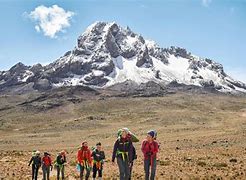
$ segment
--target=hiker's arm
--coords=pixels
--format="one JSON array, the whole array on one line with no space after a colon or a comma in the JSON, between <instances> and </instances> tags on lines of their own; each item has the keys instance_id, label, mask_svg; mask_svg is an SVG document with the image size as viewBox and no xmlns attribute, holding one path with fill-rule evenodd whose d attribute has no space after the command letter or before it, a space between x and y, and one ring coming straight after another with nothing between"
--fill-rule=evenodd
<instances>
[{"instance_id":1,"label":"hiker's arm","mask_svg":"<svg viewBox=\"0 0 246 180\"><path fill-rule=\"evenodd\" d=\"M133 160L133 145L131 141L129 143L129 147L128 152L130 164Z\"/></svg>"},{"instance_id":2,"label":"hiker's arm","mask_svg":"<svg viewBox=\"0 0 246 180\"><path fill-rule=\"evenodd\" d=\"M66 160L66 156L64 156L63 164L64 163L68 162Z\"/></svg>"},{"instance_id":3,"label":"hiker's arm","mask_svg":"<svg viewBox=\"0 0 246 180\"><path fill-rule=\"evenodd\" d=\"M159 146L157 142L153 142L155 143L154 148L153 154L157 154L159 150L158 146L159 148Z\"/></svg>"},{"instance_id":4,"label":"hiker's arm","mask_svg":"<svg viewBox=\"0 0 246 180\"><path fill-rule=\"evenodd\" d=\"M116 153L118 146L118 141L116 141L114 145L114 147L112 157L112 162L114 162L115 161Z\"/></svg>"},{"instance_id":5,"label":"hiker's arm","mask_svg":"<svg viewBox=\"0 0 246 180\"><path fill-rule=\"evenodd\" d=\"M81 163L80 158L80 151L78 151L77 154L77 162L80 163Z\"/></svg>"},{"instance_id":6,"label":"hiker's arm","mask_svg":"<svg viewBox=\"0 0 246 180\"><path fill-rule=\"evenodd\" d=\"M32 157L29 162L28 166L30 166L33 160L33 157Z\"/></svg>"},{"instance_id":7,"label":"hiker's arm","mask_svg":"<svg viewBox=\"0 0 246 180\"><path fill-rule=\"evenodd\" d=\"M41 163L43 166L44 162L44 158L45 157L41 158Z\"/></svg>"},{"instance_id":8,"label":"hiker's arm","mask_svg":"<svg viewBox=\"0 0 246 180\"><path fill-rule=\"evenodd\" d=\"M151 152L152 154L156 155L158 152L158 144L155 140L153 143L154 147Z\"/></svg>"},{"instance_id":9,"label":"hiker's arm","mask_svg":"<svg viewBox=\"0 0 246 180\"><path fill-rule=\"evenodd\" d=\"M50 166L52 166L52 161L50 157L49 160Z\"/></svg>"},{"instance_id":10,"label":"hiker's arm","mask_svg":"<svg viewBox=\"0 0 246 180\"><path fill-rule=\"evenodd\" d=\"M90 150L88 153L89 161L90 165L92 165L92 154Z\"/></svg>"},{"instance_id":11,"label":"hiker's arm","mask_svg":"<svg viewBox=\"0 0 246 180\"><path fill-rule=\"evenodd\" d=\"M102 159L105 159L105 154L103 150L102 153Z\"/></svg>"},{"instance_id":12,"label":"hiker's arm","mask_svg":"<svg viewBox=\"0 0 246 180\"><path fill-rule=\"evenodd\" d=\"M141 150L145 155L147 153L146 150L145 146L146 142L144 141L143 141L141 146Z\"/></svg>"},{"instance_id":13,"label":"hiker's arm","mask_svg":"<svg viewBox=\"0 0 246 180\"><path fill-rule=\"evenodd\" d=\"M135 147L133 147L133 160L137 159L137 156Z\"/></svg>"},{"instance_id":14,"label":"hiker's arm","mask_svg":"<svg viewBox=\"0 0 246 180\"><path fill-rule=\"evenodd\" d=\"M58 164L61 164L61 157L59 156L58 155L55 162Z\"/></svg>"},{"instance_id":15,"label":"hiker's arm","mask_svg":"<svg viewBox=\"0 0 246 180\"><path fill-rule=\"evenodd\" d=\"M42 160L40 156L38 166L40 167L42 164Z\"/></svg>"}]
</instances>

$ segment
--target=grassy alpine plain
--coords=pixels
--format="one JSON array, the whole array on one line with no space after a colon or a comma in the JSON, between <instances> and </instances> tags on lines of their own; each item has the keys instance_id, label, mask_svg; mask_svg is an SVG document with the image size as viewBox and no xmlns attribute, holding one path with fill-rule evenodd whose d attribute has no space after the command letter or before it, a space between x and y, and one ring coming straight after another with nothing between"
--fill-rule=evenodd
<instances>
[{"instance_id":1,"label":"grassy alpine plain","mask_svg":"<svg viewBox=\"0 0 246 180\"><path fill-rule=\"evenodd\" d=\"M182 93L170 94L159 97L127 97L100 95L88 92L83 94L76 93L72 99L58 93L54 96L44 97L35 94L29 95L0 95L0 179L31 179L31 168L27 166L33 149L37 149L42 152L47 151L51 153L53 161L58 152L64 149L68 152L67 157L68 161L65 171L67 179L78 179L79 174L76 170L76 151L83 140L87 140L91 148L100 140L106 153L106 161L104 167L104 179L118 179L118 172L117 165L111 165L111 155L117 130L122 127L127 127L142 140L149 129L156 129L158 133L158 140L161 145L158 156L157 179L246 179L246 97L214 94L202 94ZM144 179L143 165L142 161L143 157L140 148L141 142L135 144L138 156L133 168L133 179ZM55 179L56 171L52 170L51 179ZM42 175L40 168L40 180Z\"/></svg>"}]
</instances>

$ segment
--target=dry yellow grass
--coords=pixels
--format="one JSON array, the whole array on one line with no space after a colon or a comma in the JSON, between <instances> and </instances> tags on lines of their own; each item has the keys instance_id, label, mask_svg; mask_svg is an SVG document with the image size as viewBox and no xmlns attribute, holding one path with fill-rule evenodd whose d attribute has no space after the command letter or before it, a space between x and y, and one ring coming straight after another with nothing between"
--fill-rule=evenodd
<instances>
[{"instance_id":1,"label":"dry yellow grass","mask_svg":"<svg viewBox=\"0 0 246 180\"><path fill-rule=\"evenodd\" d=\"M20 106L0 111L0 177L7 179L30 179L31 170L27 165L32 149L38 149L41 151L48 151L52 153L54 159L57 152L63 149L68 150L68 163L66 167L66 174L70 179L74 179L78 178L78 173L75 169L76 160L75 160L77 148L84 139L88 141L90 146L94 146L97 141L101 141L104 147L106 153L107 159L104 170L104 179L117 179L118 175L117 166L113 166L110 162L113 144L115 140L117 130L122 127L127 127L132 131L136 133L141 140L145 137L146 131L150 129L156 129L158 132L158 140L161 144L158 158L157 179L231 179L245 179L246 175L246 120L245 116L246 112L246 97L237 97L217 95L207 95L175 94L163 97L147 98L112 98L87 100L77 104L67 103L66 105L44 112L39 112L34 109L27 109ZM133 179L143 179L143 172L142 155L140 151L140 143L136 143L138 158L134 166L133 175ZM14 104L13 99L11 101L1 96L0 101L12 105ZM52 175L54 180L55 174Z\"/></svg>"}]
</instances>

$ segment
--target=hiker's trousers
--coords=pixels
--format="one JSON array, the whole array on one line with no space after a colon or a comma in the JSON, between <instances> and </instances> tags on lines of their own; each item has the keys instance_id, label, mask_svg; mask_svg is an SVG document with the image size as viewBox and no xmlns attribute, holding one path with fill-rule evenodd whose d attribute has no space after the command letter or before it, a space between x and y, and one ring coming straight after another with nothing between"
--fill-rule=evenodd
<instances>
[{"instance_id":1,"label":"hiker's trousers","mask_svg":"<svg viewBox=\"0 0 246 180\"><path fill-rule=\"evenodd\" d=\"M37 180L38 176L38 174L39 166L38 166L34 164L32 164L32 180Z\"/></svg>"},{"instance_id":2,"label":"hiker's trousers","mask_svg":"<svg viewBox=\"0 0 246 180\"><path fill-rule=\"evenodd\" d=\"M101 168L99 169L98 169L96 164L94 164L93 167L93 178L97 178L96 177L98 171L98 177L102 177L103 166L101 164Z\"/></svg>"},{"instance_id":3,"label":"hiker's trousers","mask_svg":"<svg viewBox=\"0 0 246 180\"><path fill-rule=\"evenodd\" d=\"M63 180L65 179L65 166L64 165L60 166L58 164L57 169L57 180L59 180L60 178L60 172L61 174L61 179Z\"/></svg>"},{"instance_id":4,"label":"hiker's trousers","mask_svg":"<svg viewBox=\"0 0 246 180\"><path fill-rule=\"evenodd\" d=\"M125 158L123 161L122 157L117 157L117 163L119 168L120 176L120 180L129 180L130 175L130 171L128 158Z\"/></svg>"},{"instance_id":5,"label":"hiker's trousers","mask_svg":"<svg viewBox=\"0 0 246 180\"><path fill-rule=\"evenodd\" d=\"M133 166L133 162L131 162L129 166L129 170L130 172L129 176L129 180L131 180L132 172Z\"/></svg>"},{"instance_id":6,"label":"hiker's trousers","mask_svg":"<svg viewBox=\"0 0 246 180\"><path fill-rule=\"evenodd\" d=\"M79 167L80 165L80 180L84 179L83 178L84 172L84 169L86 171L85 180L88 180L90 175L90 168L86 168L80 164Z\"/></svg>"},{"instance_id":7,"label":"hiker's trousers","mask_svg":"<svg viewBox=\"0 0 246 180\"><path fill-rule=\"evenodd\" d=\"M153 180L155 179L156 169L156 159L154 156L152 159L152 165L151 162L151 158L147 159L144 160L144 166L145 176L145 180ZM151 174L150 172L151 169Z\"/></svg>"},{"instance_id":8,"label":"hiker's trousers","mask_svg":"<svg viewBox=\"0 0 246 180\"><path fill-rule=\"evenodd\" d=\"M43 173L43 180L49 180L50 174L50 166L43 165L42 167Z\"/></svg>"}]
</instances>

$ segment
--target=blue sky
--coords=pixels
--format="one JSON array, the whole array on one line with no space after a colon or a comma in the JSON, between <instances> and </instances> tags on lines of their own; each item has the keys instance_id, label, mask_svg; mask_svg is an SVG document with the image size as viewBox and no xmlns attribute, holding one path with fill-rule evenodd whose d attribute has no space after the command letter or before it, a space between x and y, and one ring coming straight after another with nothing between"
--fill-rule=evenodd
<instances>
[{"instance_id":1,"label":"blue sky","mask_svg":"<svg viewBox=\"0 0 246 180\"><path fill-rule=\"evenodd\" d=\"M18 62L22 62L28 65L32 65L39 62L45 64L54 61L76 45L76 39L85 30L87 26L97 21L106 21L110 22L114 21L124 27L128 25L133 31L140 34L146 38L154 40L162 47L168 47L172 45L183 47L194 54L203 57L211 58L224 65L225 70L229 75L242 81L246 82L246 60L245 56L246 48L246 0L55 0L0 0L0 70L6 70ZM57 14L59 14L54 22L55 26L50 27L44 19L42 13L47 11Z\"/></svg>"}]
</instances>

